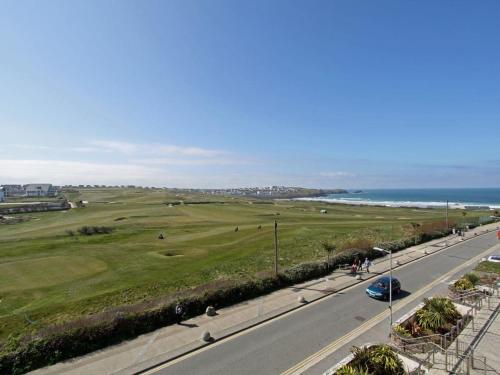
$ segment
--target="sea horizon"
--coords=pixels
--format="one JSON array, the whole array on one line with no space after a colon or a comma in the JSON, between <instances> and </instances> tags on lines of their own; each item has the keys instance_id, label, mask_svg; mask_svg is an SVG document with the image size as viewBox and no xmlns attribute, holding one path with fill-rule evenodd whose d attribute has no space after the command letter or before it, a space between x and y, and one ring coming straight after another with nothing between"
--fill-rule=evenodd
<instances>
[{"instance_id":1,"label":"sea horizon","mask_svg":"<svg viewBox=\"0 0 500 375\"><path fill-rule=\"evenodd\" d=\"M387 188L385 189L346 189L349 193L331 194L325 196L296 198L299 200L323 201L329 203L334 203L356 205L372 205L394 207L440 208L444 208L448 204L449 209L500 209L500 188Z\"/></svg>"}]
</instances>

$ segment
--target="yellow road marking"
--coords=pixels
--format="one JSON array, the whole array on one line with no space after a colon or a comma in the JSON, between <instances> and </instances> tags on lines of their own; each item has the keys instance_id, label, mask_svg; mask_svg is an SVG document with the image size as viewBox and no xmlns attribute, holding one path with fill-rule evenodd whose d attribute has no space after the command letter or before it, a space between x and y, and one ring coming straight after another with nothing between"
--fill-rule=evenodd
<instances>
[{"instance_id":1,"label":"yellow road marking","mask_svg":"<svg viewBox=\"0 0 500 375\"><path fill-rule=\"evenodd\" d=\"M295 375L303 373L306 370L316 364L341 347L362 334L362 333L378 324L383 319L390 315L388 310L385 310L369 320L347 334L337 339L328 345L297 364L284 372L280 375ZM459 271L473 264L490 252L496 247L500 247L500 245L495 245L484 252L451 270L434 281L411 295L411 297L407 297L393 306L393 312L397 311L422 295L443 281L448 277Z\"/></svg>"},{"instance_id":2,"label":"yellow road marking","mask_svg":"<svg viewBox=\"0 0 500 375\"><path fill-rule=\"evenodd\" d=\"M159 365L144 372L138 372L142 375L150 375L190 358L203 352L209 350L226 342L235 339L272 323L279 319L283 319L297 311L292 310L276 318L274 318L238 333L216 341L215 343L206 346L175 359ZM461 268L465 268L469 263L473 263L492 250L495 246L489 249L472 259L456 268L448 273L452 274L456 272ZM348 334L336 340L339 341L351 334L358 331L361 327L365 326L374 319L378 317L383 317L384 314L388 314L387 310L374 317ZM337 293L333 293L327 297L313 301L302 307L303 308L308 308L318 303L320 303L326 298L336 297ZM372 281L370 278L359 283L354 284L342 290L344 292L361 285ZM314 356L314 354L283 373L287 375L289 371ZM438 251L431 253L425 257L417 258L417 262L422 259L441 253L441 251ZM398 270L410 265L414 262L409 262L397 267ZM457 243L444 250L444 251L448 250L456 245L460 245L462 243ZM395 306L399 306L403 301L393 306L393 313L395 310ZM450 276L451 275L444 275L439 278L440 279ZM390 273L386 271L380 274ZM411 297L406 297L405 300L406 300ZM415 295L421 291L417 291ZM403 306L397 308L399 309Z\"/></svg>"}]
</instances>

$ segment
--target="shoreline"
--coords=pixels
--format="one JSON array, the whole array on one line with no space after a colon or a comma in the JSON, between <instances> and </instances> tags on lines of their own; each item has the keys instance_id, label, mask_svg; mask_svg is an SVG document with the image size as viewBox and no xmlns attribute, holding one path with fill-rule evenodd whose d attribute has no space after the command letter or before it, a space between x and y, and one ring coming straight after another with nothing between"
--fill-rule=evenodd
<instances>
[{"instance_id":1,"label":"shoreline","mask_svg":"<svg viewBox=\"0 0 500 375\"><path fill-rule=\"evenodd\" d=\"M341 204L359 206L372 206L402 208L429 209L441 209L446 208L446 202L404 201L384 201L358 200L354 200L338 198L327 198L323 196L317 196L315 197L304 197L294 198L291 200L324 202L331 204ZM500 204L489 204L454 202L448 202L448 209L461 209L484 210L492 210L500 209Z\"/></svg>"}]
</instances>

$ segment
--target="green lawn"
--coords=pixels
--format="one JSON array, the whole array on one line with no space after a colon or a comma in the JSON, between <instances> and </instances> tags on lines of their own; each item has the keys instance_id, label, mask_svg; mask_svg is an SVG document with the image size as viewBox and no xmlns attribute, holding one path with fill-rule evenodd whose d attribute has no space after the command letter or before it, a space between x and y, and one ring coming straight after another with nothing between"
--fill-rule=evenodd
<instances>
[{"instance_id":1,"label":"green lawn","mask_svg":"<svg viewBox=\"0 0 500 375\"><path fill-rule=\"evenodd\" d=\"M335 241L357 235L380 241L386 241L406 235L409 223L444 219L444 212L440 210L330 205L318 202L280 201L264 204L251 200L195 195L178 195L171 191L136 189L99 189L95 188L67 194L71 201L86 200L90 203L85 207L67 211L23 214L28 220L17 224L0 225L0 338L40 328L52 323L67 321L83 314L98 312L116 305L134 303L219 279L255 277L258 272L272 270L274 245L273 223L276 218L280 223L280 264L286 267L300 262L325 257L320 244L324 240ZM110 234L87 236L68 236L66 230L75 230L84 225L112 226L116 229ZM212 201L208 204L185 204L169 207L165 202L179 202ZM452 210L449 218L460 220L462 216L460 212ZM484 213L472 212L467 215L468 220ZM166 236L164 240L157 239L160 232ZM328 214L321 214L320 209L328 209Z\"/></svg>"},{"instance_id":2,"label":"green lawn","mask_svg":"<svg viewBox=\"0 0 500 375\"><path fill-rule=\"evenodd\" d=\"M479 263L477 267L474 269L477 271L488 272L493 273L500 274L500 263L485 261L483 262Z\"/></svg>"}]
</instances>

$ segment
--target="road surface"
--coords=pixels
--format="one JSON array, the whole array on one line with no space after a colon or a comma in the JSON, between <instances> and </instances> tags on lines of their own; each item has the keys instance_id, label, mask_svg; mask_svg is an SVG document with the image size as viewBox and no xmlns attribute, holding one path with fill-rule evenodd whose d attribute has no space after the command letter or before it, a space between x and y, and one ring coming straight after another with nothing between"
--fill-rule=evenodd
<instances>
[{"instance_id":1,"label":"road surface","mask_svg":"<svg viewBox=\"0 0 500 375\"><path fill-rule=\"evenodd\" d=\"M387 310L387 302L379 301L369 298L365 295L366 283L361 283L349 289L318 301L260 326L227 339L146 373L151 374L173 375L177 374L230 375L241 374L262 375L290 373L290 369L329 345L356 330L371 319L376 322L371 329L380 336L380 332L389 331L389 323L387 319L381 320L376 317ZM437 280L449 272L451 280L454 276L452 272L460 275L472 268L472 264L462 268L466 262L499 243L495 233L489 233L451 247L435 254L404 266L394 271L394 276L401 280L403 292L393 303L399 303L400 309L394 313L394 321L428 295L432 295L437 289L445 291L445 280ZM321 362L306 369L308 373L319 373L336 359L334 354ZM343 350L339 355L344 356L349 345L339 346Z\"/></svg>"}]
</instances>

